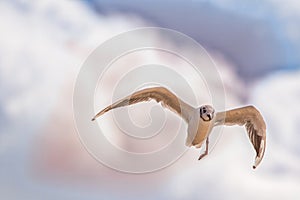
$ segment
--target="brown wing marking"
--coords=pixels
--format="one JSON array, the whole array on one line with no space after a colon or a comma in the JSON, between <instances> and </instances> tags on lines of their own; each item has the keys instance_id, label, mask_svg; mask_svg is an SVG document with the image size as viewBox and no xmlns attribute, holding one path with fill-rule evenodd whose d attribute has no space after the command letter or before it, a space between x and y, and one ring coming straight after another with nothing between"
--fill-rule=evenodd
<instances>
[{"instance_id":1,"label":"brown wing marking","mask_svg":"<svg viewBox=\"0 0 300 200\"><path fill-rule=\"evenodd\" d=\"M258 110L253 106L247 106L245 107L239 108L227 111L217 113L215 125L223 125L221 124L228 125L245 125L249 138L256 152L255 165L254 163L253 168L256 168L259 164L263 158L266 146L266 127L265 122L262 116Z\"/></svg>"},{"instance_id":2,"label":"brown wing marking","mask_svg":"<svg viewBox=\"0 0 300 200\"><path fill-rule=\"evenodd\" d=\"M175 95L167 89L163 87L154 87L152 88L147 88L136 92L116 102L109 106L108 106L99 112L93 117L92 121L96 119L96 118L109 111L116 108L130 105L145 101L149 101L152 99L156 100L159 104L160 101L162 105L163 106L178 114L179 115L187 122L189 121L191 115L195 108L194 108L180 99Z\"/></svg>"}]
</instances>

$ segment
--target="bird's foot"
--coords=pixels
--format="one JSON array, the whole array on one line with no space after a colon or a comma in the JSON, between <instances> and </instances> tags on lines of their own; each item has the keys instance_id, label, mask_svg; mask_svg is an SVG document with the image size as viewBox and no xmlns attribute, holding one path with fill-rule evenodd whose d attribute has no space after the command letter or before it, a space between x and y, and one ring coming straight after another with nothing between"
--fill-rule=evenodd
<instances>
[{"instance_id":1,"label":"bird's foot","mask_svg":"<svg viewBox=\"0 0 300 200\"><path fill-rule=\"evenodd\" d=\"M200 160L207 155L208 155L208 152L205 152L199 156L198 160Z\"/></svg>"}]
</instances>

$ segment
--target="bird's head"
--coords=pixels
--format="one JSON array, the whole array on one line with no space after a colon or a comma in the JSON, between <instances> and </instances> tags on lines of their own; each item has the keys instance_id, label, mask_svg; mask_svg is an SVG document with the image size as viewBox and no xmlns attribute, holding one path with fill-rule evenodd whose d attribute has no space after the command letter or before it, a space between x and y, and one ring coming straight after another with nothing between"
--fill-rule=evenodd
<instances>
[{"instance_id":1,"label":"bird's head","mask_svg":"<svg viewBox=\"0 0 300 200\"><path fill-rule=\"evenodd\" d=\"M214 115L215 111L213 107L209 105L204 105L200 107L200 117L205 121L211 121L214 117Z\"/></svg>"}]
</instances>

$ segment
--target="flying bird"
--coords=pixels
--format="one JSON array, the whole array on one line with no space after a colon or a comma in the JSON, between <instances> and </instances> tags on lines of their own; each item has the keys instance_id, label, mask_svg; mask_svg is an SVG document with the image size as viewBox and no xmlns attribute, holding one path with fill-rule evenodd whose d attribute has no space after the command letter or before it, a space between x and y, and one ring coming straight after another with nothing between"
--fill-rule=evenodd
<instances>
[{"instance_id":1,"label":"flying bird","mask_svg":"<svg viewBox=\"0 0 300 200\"><path fill-rule=\"evenodd\" d=\"M215 109L210 105L203 105L197 109L183 101L170 91L163 87L155 87L151 88L147 88L136 92L108 106L95 115L92 119L92 121L103 114L113 109L130 105L145 101L155 100L163 106L178 114L188 124L186 144L189 147L193 146L199 149L205 141L206 146L205 151L199 156L198 161L208 154L209 136L214 126L225 125L229 126L236 125L245 126L247 133L256 153L255 162L252 169L254 169L259 165L264 155L266 144L266 126L263 118L259 111L252 105L221 112L215 112Z\"/></svg>"}]
</instances>

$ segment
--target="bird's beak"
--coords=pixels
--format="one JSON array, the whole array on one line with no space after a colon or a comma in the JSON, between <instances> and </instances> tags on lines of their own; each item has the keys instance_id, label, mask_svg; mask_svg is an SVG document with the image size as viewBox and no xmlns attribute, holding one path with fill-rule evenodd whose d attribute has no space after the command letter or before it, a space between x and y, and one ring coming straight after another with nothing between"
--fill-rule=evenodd
<instances>
[{"instance_id":1,"label":"bird's beak","mask_svg":"<svg viewBox=\"0 0 300 200\"><path fill-rule=\"evenodd\" d=\"M213 116L214 118L214 113L211 113L207 115L210 121L211 119L212 121Z\"/></svg>"},{"instance_id":2,"label":"bird's beak","mask_svg":"<svg viewBox=\"0 0 300 200\"><path fill-rule=\"evenodd\" d=\"M212 114L207 114L207 115L210 121L212 118Z\"/></svg>"}]
</instances>

